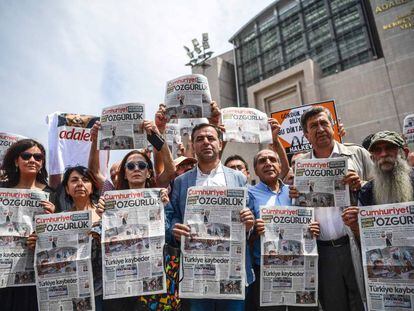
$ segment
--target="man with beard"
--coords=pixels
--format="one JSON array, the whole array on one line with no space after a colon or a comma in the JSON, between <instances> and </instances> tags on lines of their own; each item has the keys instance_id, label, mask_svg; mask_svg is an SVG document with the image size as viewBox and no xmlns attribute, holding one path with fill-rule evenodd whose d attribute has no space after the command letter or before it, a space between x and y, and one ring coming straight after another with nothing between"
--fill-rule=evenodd
<instances>
[{"instance_id":1,"label":"man with beard","mask_svg":"<svg viewBox=\"0 0 414 311\"><path fill-rule=\"evenodd\" d=\"M377 133L372 137L369 149L374 165L374 179L368 182L362 187L358 197L360 206L397 203L406 202L414 200L413 192L414 186L414 177L411 173L411 169L406 160L408 151L404 146L404 140L398 133L390 131L382 131ZM354 233L358 235L358 207L351 207L344 210L342 217L345 224L349 226Z\"/></svg>"}]
</instances>

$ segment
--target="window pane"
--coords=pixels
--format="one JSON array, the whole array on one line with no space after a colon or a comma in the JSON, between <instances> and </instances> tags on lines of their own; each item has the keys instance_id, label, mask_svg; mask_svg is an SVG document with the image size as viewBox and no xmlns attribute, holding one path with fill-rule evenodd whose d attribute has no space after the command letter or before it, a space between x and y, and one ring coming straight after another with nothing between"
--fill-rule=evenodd
<instances>
[{"instance_id":1,"label":"window pane","mask_svg":"<svg viewBox=\"0 0 414 311\"><path fill-rule=\"evenodd\" d=\"M323 1L319 1L313 5L309 6L308 8L304 9L304 13L305 23L306 27L312 26L314 24L318 22L327 16L327 13L326 8Z\"/></svg>"},{"instance_id":2,"label":"window pane","mask_svg":"<svg viewBox=\"0 0 414 311\"><path fill-rule=\"evenodd\" d=\"M261 45L262 51L265 51L270 48L276 46L276 45L278 42L278 33L277 28L274 28L270 30L262 34L262 35L260 38Z\"/></svg>"},{"instance_id":3,"label":"window pane","mask_svg":"<svg viewBox=\"0 0 414 311\"><path fill-rule=\"evenodd\" d=\"M336 30L337 35L339 35L360 24L360 20L359 13L357 7L353 7L339 13L334 19L334 23Z\"/></svg>"},{"instance_id":4,"label":"window pane","mask_svg":"<svg viewBox=\"0 0 414 311\"><path fill-rule=\"evenodd\" d=\"M328 40L330 40L331 36L328 22L325 22L325 23L317 27L315 27L307 32L308 37L308 41L311 49L315 47Z\"/></svg>"}]
</instances>

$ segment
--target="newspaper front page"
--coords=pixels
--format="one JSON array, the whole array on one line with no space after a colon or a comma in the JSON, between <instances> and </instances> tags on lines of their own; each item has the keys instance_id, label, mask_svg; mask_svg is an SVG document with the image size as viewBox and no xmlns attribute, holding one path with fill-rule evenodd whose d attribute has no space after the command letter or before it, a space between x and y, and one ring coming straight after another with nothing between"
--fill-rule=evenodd
<instances>
[{"instance_id":1,"label":"newspaper front page","mask_svg":"<svg viewBox=\"0 0 414 311\"><path fill-rule=\"evenodd\" d=\"M365 278L365 285L369 310L414 310L414 202L401 203L360 207L359 216L359 223L362 254Z\"/></svg>"},{"instance_id":2,"label":"newspaper front page","mask_svg":"<svg viewBox=\"0 0 414 311\"><path fill-rule=\"evenodd\" d=\"M19 140L26 138L26 137L20 135L3 132L0 132L0 167L2 166L4 157L6 153L6 152L10 146Z\"/></svg>"},{"instance_id":3,"label":"newspaper front page","mask_svg":"<svg viewBox=\"0 0 414 311\"><path fill-rule=\"evenodd\" d=\"M143 104L135 103L130 103L107 107L102 110L101 121L101 128L98 135L98 149L103 150L138 149L145 148L148 146L145 130L143 128L143 122L145 118L145 107Z\"/></svg>"},{"instance_id":4,"label":"newspaper front page","mask_svg":"<svg viewBox=\"0 0 414 311\"><path fill-rule=\"evenodd\" d=\"M403 133L405 137L407 145L408 144L414 144L414 114L409 114L411 115L408 115L404 118Z\"/></svg>"},{"instance_id":5,"label":"newspaper front page","mask_svg":"<svg viewBox=\"0 0 414 311\"><path fill-rule=\"evenodd\" d=\"M260 206L260 217L265 223L265 233L261 238L261 249L260 306L277 306L281 305L298 306L317 306L318 296L317 292L318 286L318 256L315 237L313 238L308 226L314 219L314 210L311 208L289 206L285 207L281 206Z\"/></svg>"},{"instance_id":6,"label":"newspaper front page","mask_svg":"<svg viewBox=\"0 0 414 311\"><path fill-rule=\"evenodd\" d=\"M48 200L49 194L42 191L38 191L19 189L0 188L0 288L18 286L24 286L35 285L35 279L33 251L28 249L26 245L26 239L34 230L34 226L33 222L35 215L43 214L44 210L40 203L41 200Z\"/></svg>"},{"instance_id":7,"label":"newspaper front page","mask_svg":"<svg viewBox=\"0 0 414 311\"><path fill-rule=\"evenodd\" d=\"M37 294L39 309L40 311L63 310L95 310L94 291L91 258L91 237L89 234L92 224L92 217L90 211L77 211L64 213L41 215L35 217L36 232L38 237L35 250L36 278Z\"/></svg>"},{"instance_id":8,"label":"newspaper front page","mask_svg":"<svg viewBox=\"0 0 414 311\"><path fill-rule=\"evenodd\" d=\"M113 191L105 192L105 212L102 219L102 230L103 282L104 299L110 299L124 297L166 293L166 279L163 262L163 247L165 243L164 208L160 198L160 189L153 188L151 189L144 189Z\"/></svg>"},{"instance_id":9,"label":"newspaper front page","mask_svg":"<svg viewBox=\"0 0 414 311\"><path fill-rule=\"evenodd\" d=\"M198 74L193 74L191 75L187 75L176 78L167 82L165 98L166 110L166 115L168 119L199 118L208 118L211 114L211 96L207 78L205 76Z\"/></svg>"},{"instance_id":10,"label":"newspaper front page","mask_svg":"<svg viewBox=\"0 0 414 311\"><path fill-rule=\"evenodd\" d=\"M272 143L272 137L271 128L268 122L268 118L266 114L256 109L250 108L239 108L229 107L227 108L221 109L222 117L222 122L225 128L225 132L223 134L223 140L231 142L252 143Z\"/></svg>"},{"instance_id":11,"label":"newspaper front page","mask_svg":"<svg viewBox=\"0 0 414 311\"><path fill-rule=\"evenodd\" d=\"M184 223L190 226L191 230L189 239L182 236L181 243L182 258L181 273L183 279L180 284L179 295L182 298L245 299L245 248L246 238L245 225L240 222L240 212L246 205L246 188L206 187L189 187L187 194L187 204L184 219Z\"/></svg>"}]
</instances>

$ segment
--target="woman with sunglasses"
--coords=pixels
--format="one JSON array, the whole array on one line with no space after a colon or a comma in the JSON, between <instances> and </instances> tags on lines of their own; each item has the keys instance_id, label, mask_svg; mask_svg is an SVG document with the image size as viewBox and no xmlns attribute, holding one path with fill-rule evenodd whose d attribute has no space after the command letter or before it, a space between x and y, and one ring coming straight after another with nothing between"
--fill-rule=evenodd
<instances>
[{"instance_id":1,"label":"woman with sunglasses","mask_svg":"<svg viewBox=\"0 0 414 311\"><path fill-rule=\"evenodd\" d=\"M50 201L40 201L46 213L51 213L55 212L55 205L51 202L55 202L55 192L48 186L45 156L45 149L41 144L31 139L23 139L13 144L7 151L5 155L2 167L3 174L2 174L0 187L6 188L25 189L40 190L50 193ZM10 287L0 289L0 300L2 304L2 310L20 311L29 310L37 310L38 305L37 303L36 286L24 286L22 287ZM33 235L27 239L29 246L29 242Z\"/></svg>"},{"instance_id":2,"label":"woman with sunglasses","mask_svg":"<svg viewBox=\"0 0 414 311\"><path fill-rule=\"evenodd\" d=\"M157 187L160 183L155 180L153 165L145 151L139 150L132 150L124 156L119 166L116 179L117 181L115 189L118 190L137 189ZM125 310L148 310L148 308L142 305L139 301L139 297L127 297L118 299L104 300L104 310L114 310L118 311ZM169 158L170 163L164 163L165 167L174 167L171 154L166 144L164 144L160 149L160 153L166 153L163 157L167 162ZM144 121L144 127L149 135L153 133L159 134L158 130L153 122L148 121ZM161 199L165 206L169 202L167 189L161 189ZM105 202L102 197L99 201L99 212L103 214Z\"/></svg>"}]
</instances>

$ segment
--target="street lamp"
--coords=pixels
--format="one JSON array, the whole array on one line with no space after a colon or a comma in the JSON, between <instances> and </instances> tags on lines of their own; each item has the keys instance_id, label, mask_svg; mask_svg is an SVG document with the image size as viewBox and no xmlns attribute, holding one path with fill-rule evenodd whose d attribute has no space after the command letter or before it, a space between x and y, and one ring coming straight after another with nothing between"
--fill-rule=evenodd
<instances>
[{"instance_id":1,"label":"street lamp","mask_svg":"<svg viewBox=\"0 0 414 311\"><path fill-rule=\"evenodd\" d=\"M184 50L185 49L190 60L186 65L187 66L196 67L194 66L199 66L205 69L205 68L211 66L206 63L206 61L212 56L213 52L214 51L205 51L210 48L208 36L208 33L203 33L202 36L202 41L201 46L198 40L196 38L192 39L193 51L192 51L186 46L184 46ZM194 54L195 51L197 55Z\"/></svg>"}]
</instances>

